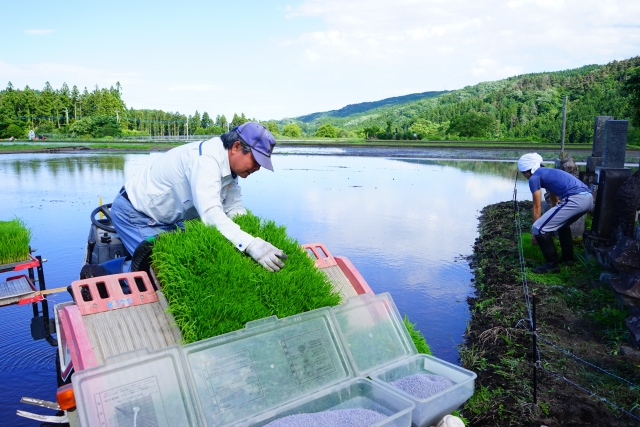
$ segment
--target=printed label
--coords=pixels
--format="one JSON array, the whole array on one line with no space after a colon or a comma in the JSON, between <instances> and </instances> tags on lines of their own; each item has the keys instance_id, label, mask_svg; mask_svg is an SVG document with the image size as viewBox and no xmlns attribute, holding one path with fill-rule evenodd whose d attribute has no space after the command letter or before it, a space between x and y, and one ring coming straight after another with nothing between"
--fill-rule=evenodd
<instances>
[{"instance_id":1,"label":"printed label","mask_svg":"<svg viewBox=\"0 0 640 427\"><path fill-rule=\"evenodd\" d=\"M318 329L290 338L280 341L281 345L288 360L290 368L297 380L298 384L304 383L325 375L336 371L325 343L323 339L321 331Z\"/></svg>"},{"instance_id":2,"label":"printed label","mask_svg":"<svg viewBox=\"0 0 640 427\"><path fill-rule=\"evenodd\" d=\"M252 359L248 350L246 350L222 358L213 360L202 364L202 368L207 379L208 387L216 413L225 411L244 404L251 401L264 397L264 393L261 385Z\"/></svg>"},{"instance_id":3,"label":"printed label","mask_svg":"<svg viewBox=\"0 0 640 427\"><path fill-rule=\"evenodd\" d=\"M169 426L163 406L161 412L156 412L152 399L161 399L158 383L156 377L150 377L145 379L96 394L94 398L101 427L116 427L128 425L134 425L134 418L137 425L142 426L154 427Z\"/></svg>"},{"instance_id":4,"label":"printed label","mask_svg":"<svg viewBox=\"0 0 640 427\"><path fill-rule=\"evenodd\" d=\"M134 303L132 298L125 298L127 299L122 299L110 301L107 303L107 307L109 310L122 308L130 306Z\"/></svg>"}]
</instances>

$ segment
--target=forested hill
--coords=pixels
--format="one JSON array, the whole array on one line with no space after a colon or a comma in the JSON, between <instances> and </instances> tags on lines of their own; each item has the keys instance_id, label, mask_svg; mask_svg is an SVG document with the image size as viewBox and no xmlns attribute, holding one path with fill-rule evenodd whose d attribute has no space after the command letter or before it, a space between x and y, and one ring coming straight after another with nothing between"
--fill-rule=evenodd
<instances>
[{"instance_id":1,"label":"forested hill","mask_svg":"<svg viewBox=\"0 0 640 427\"><path fill-rule=\"evenodd\" d=\"M566 139L568 143L588 143L592 140L594 115L608 115L620 119L632 120L629 137L630 143L640 146L640 56L603 65L590 65L570 70L519 75L498 81L481 83L450 92L428 92L351 105L338 110L263 123L277 136L294 137L357 137L361 138L453 140L473 138L487 140L524 140L557 143L561 140L562 109L564 97L568 97ZM25 138L31 128L36 134L66 137L92 137L96 138L145 135L160 136L178 136L186 133L207 135L218 134L250 119L243 114L235 114L229 122L224 115L211 116L206 112L189 115L176 112L128 108L121 96L121 86L80 91L76 86L70 88L65 82L60 89L54 89L48 82L42 90L16 88L9 82L5 90L0 90L0 138Z\"/></svg>"},{"instance_id":2,"label":"forested hill","mask_svg":"<svg viewBox=\"0 0 640 427\"><path fill-rule=\"evenodd\" d=\"M326 117L334 117L343 118L352 115L366 112L367 111L381 107L401 104L426 98L430 98L438 96L448 92L449 91L433 91L429 92L418 93L388 98L379 101L356 103L358 104L350 104L338 110L332 110L325 112L319 112L297 117L295 119L306 123L310 123L319 119Z\"/></svg>"},{"instance_id":3,"label":"forested hill","mask_svg":"<svg viewBox=\"0 0 640 427\"><path fill-rule=\"evenodd\" d=\"M633 74L640 75L640 56L625 60L612 62L605 65L589 65L570 70L519 75L502 80L481 83L437 96L378 108L342 117L325 116L310 124L300 120L290 119L281 120L281 125L294 122L310 135L320 126L329 124L336 128L338 136L342 134L383 138L413 138L415 133L421 138L449 140L471 138L492 139L524 139L543 142L559 142L561 137L562 108L564 97L568 97L566 137L568 143L587 143L592 140L594 115L609 115L619 119L631 119L634 114L628 93L624 89L624 82ZM640 144L640 132L632 127L629 141Z\"/></svg>"}]
</instances>

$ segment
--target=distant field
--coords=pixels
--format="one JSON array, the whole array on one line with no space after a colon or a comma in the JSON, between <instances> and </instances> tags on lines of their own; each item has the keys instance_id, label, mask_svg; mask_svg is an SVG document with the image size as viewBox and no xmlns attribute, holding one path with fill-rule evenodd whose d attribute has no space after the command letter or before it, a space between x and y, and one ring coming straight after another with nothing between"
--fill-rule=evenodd
<instances>
[{"instance_id":1,"label":"distant field","mask_svg":"<svg viewBox=\"0 0 640 427\"><path fill-rule=\"evenodd\" d=\"M368 147L392 147L465 149L490 149L541 150L560 150L560 144L554 144L519 141L485 141L477 140L455 141L396 140L334 139L321 138L317 139L307 138L303 139L278 139L278 143L283 146L345 147L349 146ZM44 143L0 143L0 153L23 152L60 152L92 150L159 151L165 151L186 142L180 141L142 142L115 141L111 142L99 141L65 141L48 141ZM583 151L592 149L592 144L566 144L565 151ZM634 146L628 146L626 151L640 152L640 147Z\"/></svg>"}]
</instances>

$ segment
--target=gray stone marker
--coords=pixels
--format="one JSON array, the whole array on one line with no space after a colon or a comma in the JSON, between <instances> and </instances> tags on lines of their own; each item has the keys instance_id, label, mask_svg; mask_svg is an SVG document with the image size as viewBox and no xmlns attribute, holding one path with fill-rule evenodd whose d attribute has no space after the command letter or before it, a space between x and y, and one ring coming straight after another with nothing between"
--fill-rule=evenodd
<instances>
[{"instance_id":1,"label":"gray stone marker","mask_svg":"<svg viewBox=\"0 0 640 427\"><path fill-rule=\"evenodd\" d=\"M605 140L604 144L602 166L605 168L612 168L617 169L624 168L628 130L628 121L624 120L609 120L605 122Z\"/></svg>"},{"instance_id":2,"label":"gray stone marker","mask_svg":"<svg viewBox=\"0 0 640 427\"><path fill-rule=\"evenodd\" d=\"M605 123L610 120L614 120L614 116L595 116L594 121L594 132L592 148L592 155L587 157L586 164L586 172L595 173L597 167L602 166L602 160L605 137Z\"/></svg>"},{"instance_id":3,"label":"gray stone marker","mask_svg":"<svg viewBox=\"0 0 640 427\"><path fill-rule=\"evenodd\" d=\"M603 153L605 137L605 123L610 120L614 120L614 116L595 116L594 121L594 133L592 151L592 157L602 157ZM595 168L592 169L595 170Z\"/></svg>"},{"instance_id":4,"label":"gray stone marker","mask_svg":"<svg viewBox=\"0 0 640 427\"><path fill-rule=\"evenodd\" d=\"M588 156L586 162L586 171L589 172L594 173L598 167L602 166L602 157Z\"/></svg>"}]
</instances>

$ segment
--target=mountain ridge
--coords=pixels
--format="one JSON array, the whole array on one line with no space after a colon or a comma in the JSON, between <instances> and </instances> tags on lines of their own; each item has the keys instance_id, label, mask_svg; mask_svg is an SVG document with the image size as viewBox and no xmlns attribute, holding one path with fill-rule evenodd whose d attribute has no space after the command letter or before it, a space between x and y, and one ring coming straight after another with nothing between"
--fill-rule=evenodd
<instances>
[{"instance_id":1,"label":"mountain ridge","mask_svg":"<svg viewBox=\"0 0 640 427\"><path fill-rule=\"evenodd\" d=\"M419 100L427 98L433 98L452 91L430 91L387 98L376 101L369 101L353 104L349 104L339 109L312 113L291 118L306 123L310 123L322 118L329 117L343 118L355 114L363 113L380 107L400 104Z\"/></svg>"}]
</instances>

